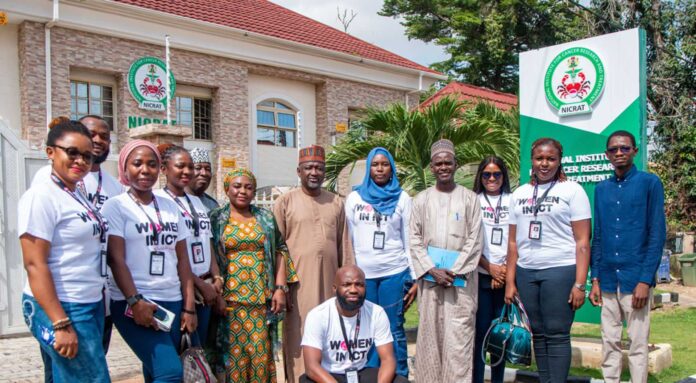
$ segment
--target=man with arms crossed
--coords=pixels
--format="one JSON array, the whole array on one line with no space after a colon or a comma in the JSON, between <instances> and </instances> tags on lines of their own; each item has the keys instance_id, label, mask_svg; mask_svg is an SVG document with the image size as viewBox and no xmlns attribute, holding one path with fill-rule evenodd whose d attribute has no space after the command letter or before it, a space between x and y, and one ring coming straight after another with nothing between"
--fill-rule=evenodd
<instances>
[{"instance_id":1,"label":"man with arms crossed","mask_svg":"<svg viewBox=\"0 0 696 383\"><path fill-rule=\"evenodd\" d=\"M657 176L636 169L633 160L638 151L634 136L626 131L616 131L609 136L605 153L616 170L614 176L598 184L595 190L594 232L591 250L591 267L592 287L590 298L593 305L601 305L601 325L603 348L602 370L605 382L620 382L622 355L621 347L622 321L626 321L630 341L629 364L632 383L647 382L648 372L649 300L662 253L666 235L663 185Z\"/></svg>"},{"instance_id":2,"label":"man with arms crossed","mask_svg":"<svg viewBox=\"0 0 696 383\"><path fill-rule=\"evenodd\" d=\"M303 353L306 374L300 377L300 383L312 382L327 383L408 383L407 379L395 374L396 364L393 347L393 340L388 319L383 309L379 306L365 300L365 275L359 267L352 265L340 268L336 273L333 288L336 295L310 311L305 322L305 329L302 341ZM365 368L368 352L373 344L376 348L380 361L380 368Z\"/></svg>"}]
</instances>

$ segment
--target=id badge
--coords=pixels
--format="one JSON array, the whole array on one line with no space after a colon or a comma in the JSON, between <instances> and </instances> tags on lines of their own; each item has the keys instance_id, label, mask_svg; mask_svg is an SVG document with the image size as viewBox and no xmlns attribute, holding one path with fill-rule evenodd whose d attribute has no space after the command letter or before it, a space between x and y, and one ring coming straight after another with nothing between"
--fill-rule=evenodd
<instances>
[{"instance_id":1,"label":"id badge","mask_svg":"<svg viewBox=\"0 0 696 383\"><path fill-rule=\"evenodd\" d=\"M499 246L502 245L503 233L503 229L501 228L492 228L491 239L491 244Z\"/></svg>"},{"instance_id":2,"label":"id badge","mask_svg":"<svg viewBox=\"0 0 696 383\"><path fill-rule=\"evenodd\" d=\"M191 252L194 264L199 264L204 263L205 260L204 255L203 246L201 242L196 242L191 244Z\"/></svg>"},{"instance_id":3,"label":"id badge","mask_svg":"<svg viewBox=\"0 0 696 383\"><path fill-rule=\"evenodd\" d=\"M100 271L101 277L107 277L107 252L106 250L103 246L100 251Z\"/></svg>"},{"instance_id":4,"label":"id badge","mask_svg":"<svg viewBox=\"0 0 696 383\"><path fill-rule=\"evenodd\" d=\"M542 231L542 223L539 221L531 221L530 224L529 229L529 233L528 238L534 240L539 240L541 239Z\"/></svg>"},{"instance_id":5,"label":"id badge","mask_svg":"<svg viewBox=\"0 0 696 383\"><path fill-rule=\"evenodd\" d=\"M351 368L346 370L346 382L349 383L359 383L359 381L358 370L354 368Z\"/></svg>"},{"instance_id":6,"label":"id badge","mask_svg":"<svg viewBox=\"0 0 696 383\"><path fill-rule=\"evenodd\" d=\"M165 256L164 252L158 251L152 251L150 258L150 275L156 275L160 276L164 274L164 262Z\"/></svg>"},{"instance_id":7,"label":"id badge","mask_svg":"<svg viewBox=\"0 0 696 383\"><path fill-rule=\"evenodd\" d=\"M373 249L381 250L384 249L385 241L385 232L381 231L376 231L374 232L373 243Z\"/></svg>"}]
</instances>

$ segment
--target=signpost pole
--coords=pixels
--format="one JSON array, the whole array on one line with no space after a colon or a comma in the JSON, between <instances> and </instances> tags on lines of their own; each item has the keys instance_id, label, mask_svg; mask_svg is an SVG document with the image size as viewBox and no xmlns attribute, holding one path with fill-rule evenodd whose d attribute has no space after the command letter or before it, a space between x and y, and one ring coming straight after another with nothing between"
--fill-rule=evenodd
<instances>
[{"instance_id":1,"label":"signpost pole","mask_svg":"<svg viewBox=\"0 0 696 383\"><path fill-rule=\"evenodd\" d=\"M169 35L165 35L165 45L166 55L165 59L166 69L166 99L167 97L166 106L166 124L170 126L170 118L171 90L169 82L170 76L170 44Z\"/></svg>"}]
</instances>

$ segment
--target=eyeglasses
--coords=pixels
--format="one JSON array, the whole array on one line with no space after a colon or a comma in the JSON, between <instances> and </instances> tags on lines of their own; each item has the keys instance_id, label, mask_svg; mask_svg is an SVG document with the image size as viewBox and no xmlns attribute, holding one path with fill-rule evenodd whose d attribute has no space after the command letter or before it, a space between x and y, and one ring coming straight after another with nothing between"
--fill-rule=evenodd
<instances>
[{"instance_id":1,"label":"eyeglasses","mask_svg":"<svg viewBox=\"0 0 696 383\"><path fill-rule=\"evenodd\" d=\"M609 147L606 149L608 153L614 154L621 150L622 153L627 154L631 152L634 148L630 146L622 145L623 146L619 146Z\"/></svg>"},{"instance_id":2,"label":"eyeglasses","mask_svg":"<svg viewBox=\"0 0 696 383\"><path fill-rule=\"evenodd\" d=\"M490 179L491 175L492 176L497 180L501 178L502 176L502 172L483 172L482 175L482 179Z\"/></svg>"},{"instance_id":3,"label":"eyeglasses","mask_svg":"<svg viewBox=\"0 0 696 383\"><path fill-rule=\"evenodd\" d=\"M50 146L58 148L64 151L70 160L74 160L78 158L78 156L82 158L86 163L93 163L94 157L91 152L80 152L77 148L73 147L68 147L68 148L58 145L52 145Z\"/></svg>"}]
</instances>

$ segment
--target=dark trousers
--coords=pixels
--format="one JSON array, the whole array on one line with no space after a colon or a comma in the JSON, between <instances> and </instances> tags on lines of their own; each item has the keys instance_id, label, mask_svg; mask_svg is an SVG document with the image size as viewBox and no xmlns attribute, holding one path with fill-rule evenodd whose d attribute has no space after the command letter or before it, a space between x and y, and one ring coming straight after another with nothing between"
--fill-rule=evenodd
<instances>
[{"instance_id":1,"label":"dark trousers","mask_svg":"<svg viewBox=\"0 0 696 383\"><path fill-rule=\"evenodd\" d=\"M364 368L358 372L359 380L360 383L377 383L378 374L379 368ZM341 374L331 374L333 378L337 380L338 383L346 383L347 381L345 375ZM404 377L396 374L392 382L395 383L408 383L408 379ZM314 383L315 381L308 378L306 374L303 374L298 381L301 383Z\"/></svg>"},{"instance_id":2,"label":"dark trousers","mask_svg":"<svg viewBox=\"0 0 696 383\"><path fill-rule=\"evenodd\" d=\"M492 279L490 275L479 273L478 298L478 306L476 316L476 330L474 351L473 376L473 383L484 383L485 362L482 357L483 341L492 321L500 316L502 310L505 304L504 300L505 288L491 289L491 283ZM491 368L491 383L502 383L504 378L505 362L502 362L496 366Z\"/></svg>"},{"instance_id":3,"label":"dark trousers","mask_svg":"<svg viewBox=\"0 0 696 383\"><path fill-rule=\"evenodd\" d=\"M559 383L566 382L571 362L570 330L574 319L574 312L568 301L569 295L575 280L576 265L570 265L539 270L527 269L517 266L516 279L517 288L521 300L528 314L532 330L535 358L541 383Z\"/></svg>"}]
</instances>

